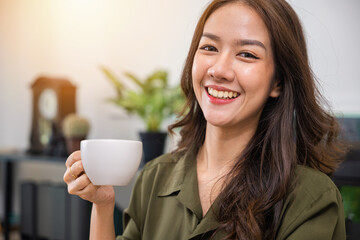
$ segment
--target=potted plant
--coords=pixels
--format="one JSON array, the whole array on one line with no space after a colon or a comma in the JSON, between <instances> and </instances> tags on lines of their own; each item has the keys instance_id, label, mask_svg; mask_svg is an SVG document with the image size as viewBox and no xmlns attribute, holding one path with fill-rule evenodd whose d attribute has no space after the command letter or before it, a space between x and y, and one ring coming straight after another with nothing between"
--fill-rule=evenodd
<instances>
[{"instance_id":1,"label":"potted plant","mask_svg":"<svg viewBox=\"0 0 360 240\"><path fill-rule=\"evenodd\" d=\"M108 99L111 102L122 108L131 114L136 114L142 119L146 127L146 132L140 132L140 137L143 143L144 153L144 158L146 162L162 154L164 150L165 142L167 134L161 131L161 125L165 119L175 114L179 113L182 109L185 99L179 86L171 87L168 84L168 75L166 71L162 70L156 70L143 80L141 80L136 76L129 72L124 72L124 76L134 84L137 89L131 89L125 81L116 76L108 69L102 66L101 69L105 75L110 80L116 91L116 96Z\"/></svg>"},{"instance_id":2,"label":"potted plant","mask_svg":"<svg viewBox=\"0 0 360 240\"><path fill-rule=\"evenodd\" d=\"M65 136L67 152L70 154L70 153L80 149L80 141L86 139L86 138L90 128L90 125L87 119L78 115L74 113L67 115L64 119L62 123L62 127L64 138Z\"/></svg>"},{"instance_id":3,"label":"potted plant","mask_svg":"<svg viewBox=\"0 0 360 240\"><path fill-rule=\"evenodd\" d=\"M346 186L346 185L340 187L340 192L342 196L343 203L346 221L346 232L349 237L349 239L357 239L360 235L360 201L359 203L360 195L360 187L358 186Z\"/></svg>"}]
</instances>

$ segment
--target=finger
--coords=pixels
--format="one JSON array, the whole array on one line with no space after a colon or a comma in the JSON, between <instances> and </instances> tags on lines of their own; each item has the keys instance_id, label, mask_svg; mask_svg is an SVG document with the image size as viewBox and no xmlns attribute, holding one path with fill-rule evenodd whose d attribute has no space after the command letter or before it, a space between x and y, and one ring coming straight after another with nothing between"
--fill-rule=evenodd
<instances>
[{"instance_id":1,"label":"finger","mask_svg":"<svg viewBox=\"0 0 360 240\"><path fill-rule=\"evenodd\" d=\"M71 181L68 185L68 192L73 195L80 195L83 190L84 189L89 185L91 184L92 185L91 181L89 179L86 174L83 174L75 180Z\"/></svg>"},{"instance_id":2,"label":"finger","mask_svg":"<svg viewBox=\"0 0 360 240\"><path fill-rule=\"evenodd\" d=\"M78 161L77 161L72 165L69 167L69 171L71 176L76 179L77 178L82 175L85 171L84 170L83 165L81 160L80 160Z\"/></svg>"},{"instance_id":3,"label":"finger","mask_svg":"<svg viewBox=\"0 0 360 240\"><path fill-rule=\"evenodd\" d=\"M94 200L94 195L99 187L100 186L96 186L91 183L89 184L80 191L79 192L79 196L84 199L89 201Z\"/></svg>"},{"instance_id":4,"label":"finger","mask_svg":"<svg viewBox=\"0 0 360 240\"><path fill-rule=\"evenodd\" d=\"M71 169L67 168L64 174L63 178L64 182L68 184L72 181L74 180L71 176L71 175L69 171Z\"/></svg>"},{"instance_id":5,"label":"finger","mask_svg":"<svg viewBox=\"0 0 360 240\"><path fill-rule=\"evenodd\" d=\"M76 151L71 154L70 155L67 159L65 165L67 166L65 167L70 167L72 165L77 161L81 160L81 153L78 149L78 151Z\"/></svg>"},{"instance_id":6,"label":"finger","mask_svg":"<svg viewBox=\"0 0 360 240\"><path fill-rule=\"evenodd\" d=\"M76 180L79 191L81 191L87 187L87 186L91 184L91 182L87 175L85 174L82 175L78 178Z\"/></svg>"},{"instance_id":7,"label":"finger","mask_svg":"<svg viewBox=\"0 0 360 240\"><path fill-rule=\"evenodd\" d=\"M84 173L85 173L82 163L81 159L80 161L75 162L72 166L68 167L65 172L63 178L64 182L68 184L73 181L75 180Z\"/></svg>"}]
</instances>

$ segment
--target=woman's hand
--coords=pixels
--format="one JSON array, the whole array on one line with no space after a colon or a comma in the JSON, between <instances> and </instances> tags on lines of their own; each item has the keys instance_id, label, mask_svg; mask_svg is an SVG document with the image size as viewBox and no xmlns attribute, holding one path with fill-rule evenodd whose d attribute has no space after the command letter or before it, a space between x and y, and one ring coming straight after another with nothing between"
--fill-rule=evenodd
<instances>
[{"instance_id":1,"label":"woman's hand","mask_svg":"<svg viewBox=\"0 0 360 240\"><path fill-rule=\"evenodd\" d=\"M112 186L97 186L93 185L88 177L85 173L82 162L81 157L80 151L75 151L67 158L66 165L67 169L63 177L64 181L68 186L68 190L69 194L76 195L95 204L99 205L106 205L110 204L113 205L115 201L115 195L114 190Z\"/></svg>"}]
</instances>

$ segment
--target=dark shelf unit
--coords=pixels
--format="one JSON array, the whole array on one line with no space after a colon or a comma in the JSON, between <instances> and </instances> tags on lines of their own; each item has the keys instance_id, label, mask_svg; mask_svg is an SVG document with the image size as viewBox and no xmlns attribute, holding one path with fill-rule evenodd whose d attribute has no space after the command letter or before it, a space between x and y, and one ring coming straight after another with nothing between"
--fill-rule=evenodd
<instances>
[{"instance_id":1,"label":"dark shelf unit","mask_svg":"<svg viewBox=\"0 0 360 240\"><path fill-rule=\"evenodd\" d=\"M64 184L37 183L25 182L20 187L22 194L26 194L29 199L26 201L21 201L22 209L30 207L29 211L22 212L20 218L21 223L25 223L21 228L22 239L43 239L49 234L55 235L61 237L55 239L88 239L90 220L91 203L74 196L69 195ZM16 164L23 162L41 162L65 164L66 157L59 157L39 155L31 155L20 152L8 154L0 154L1 173L4 192L3 206L2 206L4 214L3 219L3 232L4 240L10 240L10 215L13 209L14 170ZM59 229L52 229L51 232L46 232L49 228L42 228L38 225L46 218L46 224L58 225L62 225L62 229L59 233ZM72 219L77 229L69 229L69 225ZM48 219L52 214L58 216L52 219ZM59 213L59 209L66 210ZM47 205L51 209L46 209ZM32 218L35 222L31 222ZM51 214L47 212L51 211Z\"/></svg>"}]
</instances>

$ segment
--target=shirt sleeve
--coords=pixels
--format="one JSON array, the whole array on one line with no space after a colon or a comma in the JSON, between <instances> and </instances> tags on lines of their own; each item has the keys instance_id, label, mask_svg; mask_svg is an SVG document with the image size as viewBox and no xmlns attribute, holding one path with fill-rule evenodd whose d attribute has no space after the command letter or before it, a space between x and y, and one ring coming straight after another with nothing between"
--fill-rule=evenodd
<instances>
[{"instance_id":1,"label":"shirt sleeve","mask_svg":"<svg viewBox=\"0 0 360 240\"><path fill-rule=\"evenodd\" d=\"M305 239L310 240L346 240L345 225L345 219L341 196L337 188L329 189L316 199L311 202L304 208L300 204L298 214L284 224L286 227L277 240L301 240ZM299 201L301 201L301 196L299 196Z\"/></svg>"}]
</instances>

